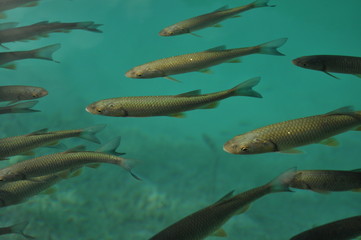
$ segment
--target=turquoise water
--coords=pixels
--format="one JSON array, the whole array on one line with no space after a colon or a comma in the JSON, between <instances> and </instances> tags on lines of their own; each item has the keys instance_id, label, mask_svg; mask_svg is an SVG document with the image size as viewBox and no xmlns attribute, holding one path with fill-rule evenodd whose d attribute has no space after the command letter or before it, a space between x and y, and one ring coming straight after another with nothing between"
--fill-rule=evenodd
<instances>
[{"instance_id":1,"label":"turquoise water","mask_svg":"<svg viewBox=\"0 0 361 240\"><path fill-rule=\"evenodd\" d=\"M317 144L301 147L303 154L288 154L274 153L246 156L228 154L222 150L223 144L234 136L264 125L305 116L325 113L343 106L353 105L357 110L361 109L360 97L361 81L353 75L337 74L340 81L320 72L298 68L291 63L292 59L305 55L326 54L361 56L359 24L361 1L350 0L345 3L337 0L271 1L277 7L256 9L243 13L242 17L222 21L223 28L209 28L196 32L203 37L185 35L168 38L157 36L161 29L178 21L214 10L226 4L232 7L244 5L249 1L152 0L111 0L99 1L79 0L67 1L41 0L38 6L7 11L8 18L2 21L15 21L23 26L46 20L67 22L92 21L102 24L102 34L75 30L69 33L55 33L35 41L4 44L12 50L27 50L61 42L62 47L53 56L59 63L37 60L18 61L16 71L1 69L2 85L32 85L46 88L50 93L35 106L41 113L6 115L1 116L3 125L2 137L24 134L43 128L57 130L82 128L98 124L107 124L106 129L97 135L103 143L121 135L122 141L119 151L127 153L126 157L139 160L139 164L134 170L144 181L137 181L119 167L104 165L97 169L85 168L82 175L59 183L55 194L35 196L22 204L1 209L1 225L5 226L24 221L30 221L25 232L39 239L130 240L147 239L172 223L214 202L231 190L242 192L266 183L289 168L350 170L360 168L359 159L361 140L358 132L347 132L336 137L342 145L335 148ZM246 213L234 217L223 226L229 236L225 239L272 240L287 239L314 226L360 214L359 205L361 194L352 192L343 192L323 195L309 191L297 190L293 193L272 194L256 201ZM256 76L261 76L261 83L254 88L263 95L262 99L239 97L226 99L215 109L189 111L183 119L167 117L137 118L116 118L91 115L84 110L88 104L101 99L124 96L171 95L199 89L206 93L227 89ZM182 83L176 83L162 78L146 79L129 79L123 75L132 67L160 58L200 51L224 44L230 48L251 46L287 36L288 42L279 50L287 56L254 55L242 57L242 63L212 66L212 74L190 73L174 76ZM69 148L84 143L91 150L98 149L97 145L77 139L68 139L63 141ZM42 148L37 150L38 155L48 154L59 150ZM204 140L205 133L217 147L211 149ZM21 237L7 235L2 239L21 239Z\"/></svg>"}]
</instances>

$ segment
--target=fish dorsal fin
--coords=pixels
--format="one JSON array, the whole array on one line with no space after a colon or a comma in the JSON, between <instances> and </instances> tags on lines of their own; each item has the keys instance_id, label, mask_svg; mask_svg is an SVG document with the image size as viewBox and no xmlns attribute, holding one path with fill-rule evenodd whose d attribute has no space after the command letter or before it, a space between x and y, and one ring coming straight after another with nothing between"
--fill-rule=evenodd
<instances>
[{"instance_id":1,"label":"fish dorsal fin","mask_svg":"<svg viewBox=\"0 0 361 240\"><path fill-rule=\"evenodd\" d=\"M84 151L86 150L86 146L84 145L79 145L73 148L71 148L64 152L62 153L71 153Z\"/></svg>"},{"instance_id":2,"label":"fish dorsal fin","mask_svg":"<svg viewBox=\"0 0 361 240\"><path fill-rule=\"evenodd\" d=\"M227 5L225 5L213 11L214 12L223 11L229 9L229 6Z\"/></svg>"},{"instance_id":3,"label":"fish dorsal fin","mask_svg":"<svg viewBox=\"0 0 361 240\"><path fill-rule=\"evenodd\" d=\"M342 107L337 109L330 112L327 112L326 115L337 115L348 114L353 113L354 110L352 106L344 106L346 107Z\"/></svg>"},{"instance_id":4,"label":"fish dorsal fin","mask_svg":"<svg viewBox=\"0 0 361 240\"><path fill-rule=\"evenodd\" d=\"M5 30L9 29L14 28L18 25L18 22L8 22L6 23L1 23L0 26L0 30Z\"/></svg>"},{"instance_id":5,"label":"fish dorsal fin","mask_svg":"<svg viewBox=\"0 0 361 240\"><path fill-rule=\"evenodd\" d=\"M38 22L32 25L36 25L47 24L50 22L48 21L40 21L42 22Z\"/></svg>"},{"instance_id":6,"label":"fish dorsal fin","mask_svg":"<svg viewBox=\"0 0 361 240\"><path fill-rule=\"evenodd\" d=\"M121 139L120 137L116 137L116 138L105 144L98 149L97 148L96 152L100 152L107 153L114 155L123 155L124 153L115 152L117 151L115 150L119 147Z\"/></svg>"},{"instance_id":7,"label":"fish dorsal fin","mask_svg":"<svg viewBox=\"0 0 361 240\"><path fill-rule=\"evenodd\" d=\"M223 237L227 237L227 234L224 229L220 228L221 229L218 229L214 232L210 235L212 236Z\"/></svg>"},{"instance_id":8,"label":"fish dorsal fin","mask_svg":"<svg viewBox=\"0 0 361 240\"><path fill-rule=\"evenodd\" d=\"M231 191L225 195L224 196L214 203L215 204L222 202L231 198L231 196L232 198L234 194L234 190Z\"/></svg>"},{"instance_id":9,"label":"fish dorsal fin","mask_svg":"<svg viewBox=\"0 0 361 240\"><path fill-rule=\"evenodd\" d=\"M181 97L196 96L202 95L201 94L201 90L199 89L197 90L195 90L191 91L176 95L174 96Z\"/></svg>"},{"instance_id":10,"label":"fish dorsal fin","mask_svg":"<svg viewBox=\"0 0 361 240\"><path fill-rule=\"evenodd\" d=\"M226 45L219 45L221 46L217 46L206 50L203 52L209 52L218 51L225 50L226 49Z\"/></svg>"},{"instance_id":11,"label":"fish dorsal fin","mask_svg":"<svg viewBox=\"0 0 361 240\"><path fill-rule=\"evenodd\" d=\"M25 136L28 136L40 135L48 133L48 128L44 128L39 130L38 130L30 133Z\"/></svg>"}]
</instances>

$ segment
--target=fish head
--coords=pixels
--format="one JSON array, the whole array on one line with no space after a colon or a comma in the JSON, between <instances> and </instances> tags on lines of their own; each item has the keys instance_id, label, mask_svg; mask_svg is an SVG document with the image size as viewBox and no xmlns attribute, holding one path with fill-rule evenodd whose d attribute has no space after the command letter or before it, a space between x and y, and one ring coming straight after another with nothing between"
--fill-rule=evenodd
<instances>
[{"instance_id":1,"label":"fish head","mask_svg":"<svg viewBox=\"0 0 361 240\"><path fill-rule=\"evenodd\" d=\"M189 30L176 25L172 25L172 26L167 27L161 30L159 33L160 36L173 36L182 34L189 33Z\"/></svg>"},{"instance_id":2,"label":"fish head","mask_svg":"<svg viewBox=\"0 0 361 240\"><path fill-rule=\"evenodd\" d=\"M323 71L327 68L326 67L321 59L315 56L306 56L298 58L297 58L293 60L292 61L293 64L300 67L308 69Z\"/></svg>"},{"instance_id":3,"label":"fish head","mask_svg":"<svg viewBox=\"0 0 361 240\"><path fill-rule=\"evenodd\" d=\"M115 105L113 101L103 100L96 102L91 104L87 106L85 110L91 114L109 116L120 117L124 117L128 116L128 114L126 110L123 107L116 104Z\"/></svg>"},{"instance_id":4,"label":"fish head","mask_svg":"<svg viewBox=\"0 0 361 240\"><path fill-rule=\"evenodd\" d=\"M149 66L143 65L142 65L129 70L125 75L126 77L131 78L150 78L161 77L165 76L164 72L160 70Z\"/></svg>"},{"instance_id":5,"label":"fish head","mask_svg":"<svg viewBox=\"0 0 361 240\"><path fill-rule=\"evenodd\" d=\"M0 184L2 184L8 182L20 180L25 180L26 178L26 176L20 173L13 172L5 169L2 170L7 170L0 173Z\"/></svg>"},{"instance_id":6,"label":"fish head","mask_svg":"<svg viewBox=\"0 0 361 240\"><path fill-rule=\"evenodd\" d=\"M225 151L232 154L243 154L241 155L250 154L257 154L269 152L274 152L275 150L275 145L270 141L264 139L258 138L248 138L245 133L245 135L243 135L237 136L225 143L223 149Z\"/></svg>"},{"instance_id":7,"label":"fish head","mask_svg":"<svg viewBox=\"0 0 361 240\"><path fill-rule=\"evenodd\" d=\"M29 91L30 96L35 99L36 98L40 98L45 96L48 95L48 91L43 88L31 88Z\"/></svg>"}]
</instances>

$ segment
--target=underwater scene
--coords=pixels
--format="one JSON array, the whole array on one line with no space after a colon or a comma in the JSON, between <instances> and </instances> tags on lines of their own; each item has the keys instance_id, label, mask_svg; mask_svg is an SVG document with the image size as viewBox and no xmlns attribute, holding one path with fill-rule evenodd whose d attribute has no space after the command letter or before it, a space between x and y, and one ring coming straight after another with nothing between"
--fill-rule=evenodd
<instances>
[{"instance_id":1,"label":"underwater scene","mask_svg":"<svg viewBox=\"0 0 361 240\"><path fill-rule=\"evenodd\" d=\"M0 100L1 129L0 134L0 239L89 240L186 240L209 239L248 240L355 239L361 236L361 164L359 158L361 151L361 63L360 0L321 0L317 1L245 0L212 1L200 0L61 0L0 0L0 69L1 73Z\"/></svg>"}]
</instances>

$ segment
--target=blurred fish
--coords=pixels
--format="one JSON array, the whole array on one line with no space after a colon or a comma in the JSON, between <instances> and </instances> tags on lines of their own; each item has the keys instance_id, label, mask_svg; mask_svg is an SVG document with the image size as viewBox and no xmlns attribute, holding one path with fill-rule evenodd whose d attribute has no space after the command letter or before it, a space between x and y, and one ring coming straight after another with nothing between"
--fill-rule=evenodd
<instances>
[{"instance_id":1,"label":"blurred fish","mask_svg":"<svg viewBox=\"0 0 361 240\"><path fill-rule=\"evenodd\" d=\"M35 237L25 234L24 231L26 227L28 224L28 222L22 222L8 227L4 227L0 228L0 235L13 234L17 234L21 235L27 239L35 239Z\"/></svg>"},{"instance_id":2,"label":"blurred fish","mask_svg":"<svg viewBox=\"0 0 361 240\"><path fill-rule=\"evenodd\" d=\"M6 15L3 13L4 11L20 7L32 7L37 5L39 0L0 0L0 18L6 18Z\"/></svg>"},{"instance_id":3,"label":"blurred fish","mask_svg":"<svg viewBox=\"0 0 361 240\"><path fill-rule=\"evenodd\" d=\"M249 132L236 136L224 144L224 151L233 154L253 154L271 152L300 153L301 151L292 148L309 144L318 143L330 146L337 146L338 142L330 137L350 130L361 131L361 111L353 112L352 107L344 107L325 114L291 120L274 124L259 128Z\"/></svg>"},{"instance_id":4,"label":"blurred fish","mask_svg":"<svg viewBox=\"0 0 361 240\"><path fill-rule=\"evenodd\" d=\"M0 67L3 68L12 69L12 70L16 69L16 65L14 64L8 64L14 61L26 59L42 59L56 62L58 61L53 60L52 55L55 51L59 49L61 46L60 44L55 44L44 47L27 51L5 52L0 52Z\"/></svg>"},{"instance_id":5,"label":"blurred fish","mask_svg":"<svg viewBox=\"0 0 361 240\"><path fill-rule=\"evenodd\" d=\"M259 83L260 78L253 78L238 85L231 89L208 94L200 94L200 90L193 91L177 95L154 96L123 97L101 100L86 107L86 111L93 114L118 117L140 117L161 116L184 117L183 111L186 111L196 109L204 109L215 108L220 100L234 96L248 96L261 98L262 96L251 88Z\"/></svg>"},{"instance_id":6,"label":"blurred fish","mask_svg":"<svg viewBox=\"0 0 361 240\"><path fill-rule=\"evenodd\" d=\"M0 101L11 101L11 103L14 103L23 100L29 100L43 97L49 94L48 93L44 88L31 86L13 85L11 86L0 86Z\"/></svg>"},{"instance_id":7,"label":"blurred fish","mask_svg":"<svg viewBox=\"0 0 361 240\"><path fill-rule=\"evenodd\" d=\"M84 30L101 33L101 31L97 28L103 24L96 24L93 22L80 22L66 23L56 22L50 23L47 21L43 21L35 24L30 25L21 27L16 27L17 22L12 22L0 24L0 45L4 47L3 43L19 41L34 40L41 37L47 37L49 33L60 32L69 32L70 30L79 29Z\"/></svg>"},{"instance_id":8,"label":"blurred fish","mask_svg":"<svg viewBox=\"0 0 361 240\"><path fill-rule=\"evenodd\" d=\"M206 134L202 134L202 136L203 140L212 152L213 162L213 164L211 164L207 163L207 167L211 167L210 176L210 182L211 192L212 197L216 191L217 187L218 179L218 167L220 160L219 152L218 151L218 147L214 141L210 136Z\"/></svg>"},{"instance_id":9,"label":"blurred fish","mask_svg":"<svg viewBox=\"0 0 361 240\"><path fill-rule=\"evenodd\" d=\"M206 73L210 71L208 67L227 62L232 63L239 62L238 57L257 53L262 54L266 54L282 56L284 55L276 49L280 47L287 41L287 38L283 38L255 46L242 48L231 49L225 50L225 46L221 46L201 52L175 56L157 60L135 67L128 71L125 75L130 78L146 78L165 77L168 79L177 80L168 76L178 74L195 71L205 72Z\"/></svg>"},{"instance_id":10,"label":"blurred fish","mask_svg":"<svg viewBox=\"0 0 361 240\"><path fill-rule=\"evenodd\" d=\"M355 238L361 236L361 216L355 216L353 217L344 219L329 223L309 230L301 233L291 238L290 240L350 240Z\"/></svg>"},{"instance_id":11,"label":"blurred fish","mask_svg":"<svg viewBox=\"0 0 361 240\"><path fill-rule=\"evenodd\" d=\"M239 7L229 9L225 6L213 12L202 15L188 19L167 27L160 31L159 34L161 36L173 36L188 33L193 34L193 32L207 27L221 27L218 23L226 19L230 18L239 17L238 14L251 9L261 7L274 7L269 5L268 4L269 0L256 0L256 1L247 5Z\"/></svg>"},{"instance_id":12,"label":"blurred fish","mask_svg":"<svg viewBox=\"0 0 361 240\"><path fill-rule=\"evenodd\" d=\"M292 61L295 65L303 68L321 71L337 79L337 77L328 72L341 73L352 74L358 76L356 77L361 77L361 57L344 56L334 55L314 55L312 56L306 56L295 59Z\"/></svg>"},{"instance_id":13,"label":"blurred fish","mask_svg":"<svg viewBox=\"0 0 361 240\"><path fill-rule=\"evenodd\" d=\"M233 216L242 213L247 210L252 202L268 194L278 192L285 192L289 191L289 184L294 175L294 168L282 174L272 181L264 185L233 196L231 192L215 203L192 214L184 218L163 230L148 240L199 240L211 235L218 236L226 236L225 231L220 227L224 224Z\"/></svg>"},{"instance_id":14,"label":"blurred fish","mask_svg":"<svg viewBox=\"0 0 361 240\"><path fill-rule=\"evenodd\" d=\"M24 113L41 112L38 110L30 109L38 103L38 101L29 101L27 102L17 103L17 104L5 106L6 107L0 107L0 114L4 114L19 113Z\"/></svg>"},{"instance_id":15,"label":"blurred fish","mask_svg":"<svg viewBox=\"0 0 361 240\"><path fill-rule=\"evenodd\" d=\"M117 138L106 144L96 151L84 151L84 146L78 146L65 152L52 154L31 159L16 163L5 168L0 169L0 182L5 183L20 180L31 180L35 177L52 174L66 170L77 168L90 164L89 167L97 167L100 162L101 163L106 163L118 165L122 167L138 180L139 178L135 175L131 171L134 160L127 159L119 157L122 153L118 153L114 150L119 146L120 138ZM95 163L98 164L95 166L91 164Z\"/></svg>"},{"instance_id":16,"label":"blurred fish","mask_svg":"<svg viewBox=\"0 0 361 240\"><path fill-rule=\"evenodd\" d=\"M294 178L290 184L290 187L295 188L310 190L321 193L327 193L331 191L347 191L351 190L356 191L361 191L361 169L350 171L345 171L323 170L305 170L297 171Z\"/></svg>"},{"instance_id":17,"label":"blurred fish","mask_svg":"<svg viewBox=\"0 0 361 240\"><path fill-rule=\"evenodd\" d=\"M26 154L31 155L35 154L30 150L43 146L53 146L57 144L59 140L66 138L77 137L82 138L91 142L100 143L99 139L94 135L103 129L106 125L98 125L82 129L68 130L48 132L47 129L43 129L24 135L9 137L0 139L0 159L6 159L6 157L12 156L20 154Z\"/></svg>"}]
</instances>

